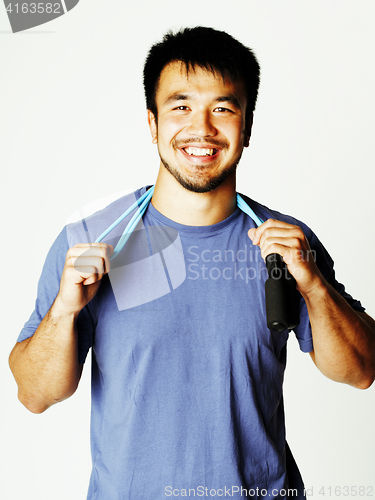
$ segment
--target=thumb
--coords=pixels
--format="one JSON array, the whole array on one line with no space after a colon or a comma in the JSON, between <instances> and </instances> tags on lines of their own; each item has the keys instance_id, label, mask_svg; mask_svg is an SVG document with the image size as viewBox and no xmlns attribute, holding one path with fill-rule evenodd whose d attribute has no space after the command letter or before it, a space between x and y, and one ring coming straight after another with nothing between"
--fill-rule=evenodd
<instances>
[{"instance_id":1,"label":"thumb","mask_svg":"<svg viewBox=\"0 0 375 500\"><path fill-rule=\"evenodd\" d=\"M247 232L249 239L250 237L251 241L253 241L255 237L255 233L256 229L255 228L251 228L250 230L249 228L248 234Z\"/></svg>"}]
</instances>

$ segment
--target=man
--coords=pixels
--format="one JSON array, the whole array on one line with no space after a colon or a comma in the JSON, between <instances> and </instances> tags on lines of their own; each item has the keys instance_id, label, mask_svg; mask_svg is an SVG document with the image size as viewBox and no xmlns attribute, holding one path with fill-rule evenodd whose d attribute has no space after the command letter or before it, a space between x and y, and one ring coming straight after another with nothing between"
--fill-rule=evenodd
<instances>
[{"instance_id":1,"label":"man","mask_svg":"<svg viewBox=\"0 0 375 500\"><path fill-rule=\"evenodd\" d=\"M168 496L200 496L242 498L248 496L279 498L289 496L304 498L303 483L285 439L282 387L288 330L276 333L266 328L264 283L267 278L264 259L269 253L280 253L296 281L300 296L300 324L294 329L302 351L308 352L320 370L331 379L365 389L374 382L375 325L358 301L354 300L335 279L333 263L316 236L303 223L273 211L245 197L257 216L266 222L258 226L236 206L236 169L244 147L248 147L259 82L259 66L252 52L224 32L199 27L168 35L151 49L145 65L144 81L152 141L158 146L161 163L151 202L125 248L110 262L111 255L130 216L120 219L134 200L147 195L147 186L83 220L65 227L49 252L39 285L36 307L10 356L10 364L19 388L19 398L29 410L39 413L72 395L78 386L85 358L90 347L93 355L91 436L93 466L88 499L156 499ZM119 222L111 234L105 231L114 221Z\"/></svg>"}]
</instances>

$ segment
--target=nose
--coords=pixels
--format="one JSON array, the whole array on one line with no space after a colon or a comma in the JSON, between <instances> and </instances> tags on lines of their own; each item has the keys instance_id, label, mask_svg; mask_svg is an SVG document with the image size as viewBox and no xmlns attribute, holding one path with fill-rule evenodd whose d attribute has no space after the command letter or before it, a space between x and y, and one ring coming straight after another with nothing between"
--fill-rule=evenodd
<instances>
[{"instance_id":1,"label":"nose","mask_svg":"<svg viewBox=\"0 0 375 500\"><path fill-rule=\"evenodd\" d=\"M213 117L209 110L195 110L190 117L190 123L187 130L190 135L198 136L202 137L213 136L217 134L217 130L214 125L213 121Z\"/></svg>"}]
</instances>

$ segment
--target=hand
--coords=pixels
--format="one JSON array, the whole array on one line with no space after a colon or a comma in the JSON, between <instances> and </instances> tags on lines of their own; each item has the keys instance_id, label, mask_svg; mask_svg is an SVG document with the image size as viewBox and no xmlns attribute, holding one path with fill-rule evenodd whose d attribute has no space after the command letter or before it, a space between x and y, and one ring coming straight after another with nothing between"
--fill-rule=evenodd
<instances>
[{"instance_id":1,"label":"hand","mask_svg":"<svg viewBox=\"0 0 375 500\"><path fill-rule=\"evenodd\" d=\"M55 303L65 314L77 314L91 301L98 291L102 277L110 270L110 257L114 250L112 246L102 243L91 243L89 244L78 244L68 250L60 284L60 289L57 297Z\"/></svg>"},{"instance_id":2,"label":"hand","mask_svg":"<svg viewBox=\"0 0 375 500\"><path fill-rule=\"evenodd\" d=\"M253 244L259 246L261 250L261 254L264 260L269 254L276 253L281 255L290 272L296 280L297 288L302 295L307 295L313 291L316 287L321 285L323 278L316 264L308 241L300 227L273 219L269 219L257 228L253 228L248 231L248 236L252 240Z\"/></svg>"}]
</instances>

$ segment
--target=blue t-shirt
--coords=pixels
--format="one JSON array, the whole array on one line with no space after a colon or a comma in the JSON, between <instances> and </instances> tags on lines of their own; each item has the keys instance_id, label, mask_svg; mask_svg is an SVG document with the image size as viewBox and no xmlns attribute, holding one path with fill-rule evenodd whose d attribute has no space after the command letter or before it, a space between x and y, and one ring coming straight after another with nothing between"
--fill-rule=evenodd
<instances>
[{"instance_id":1,"label":"blue t-shirt","mask_svg":"<svg viewBox=\"0 0 375 500\"><path fill-rule=\"evenodd\" d=\"M247 236L248 230L256 224L238 208L229 218L210 226L184 226L168 219L150 205L122 252L112 262L112 270L103 278L97 295L80 313L78 323L80 360L83 364L88 351L92 347L92 400L91 445L93 466L88 495L88 500L157 500L175 496L244 499L245 491L251 496L278 498L287 496L287 489L297 489L298 493L288 493L294 498L303 499L303 483L285 439L285 431L282 386L286 359L286 344L289 332L271 332L266 325L264 283L268 276L260 251ZM63 229L48 254L39 284L35 310L19 336L19 342L33 334L57 295L67 250L75 244L93 241L145 192L146 187L121 198L97 213ZM300 221L271 210L243 196L245 200L262 220L273 218L300 225L309 241L319 267L324 276L356 310L363 311L361 304L353 299L335 279L332 260L311 230ZM305 301L300 297L300 325L294 330L301 349L305 353L314 349ZM120 223L103 241L115 245L131 215Z\"/></svg>"}]
</instances>

